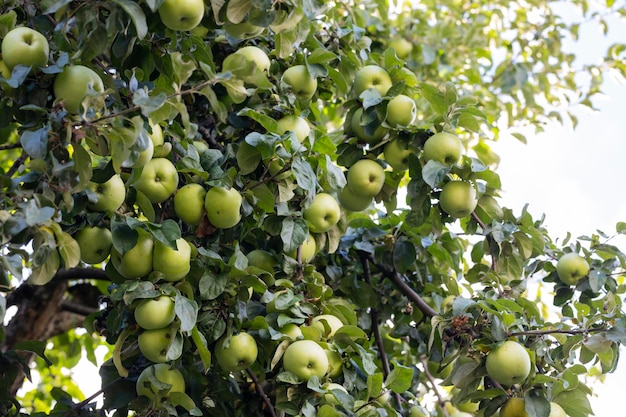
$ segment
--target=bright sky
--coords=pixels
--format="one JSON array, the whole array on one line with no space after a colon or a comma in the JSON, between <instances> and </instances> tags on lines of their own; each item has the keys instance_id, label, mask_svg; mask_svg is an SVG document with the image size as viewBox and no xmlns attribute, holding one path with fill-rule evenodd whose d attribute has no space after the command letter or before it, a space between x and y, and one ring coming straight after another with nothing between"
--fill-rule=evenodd
<instances>
[{"instance_id":1,"label":"bright sky","mask_svg":"<svg viewBox=\"0 0 626 417\"><path fill-rule=\"evenodd\" d=\"M603 87L606 96L594 102L599 112L575 111L579 118L579 124L575 131L561 126L550 126L544 133L528 139L528 144L524 145L512 139L499 142L495 148L502 158L498 171L502 179L504 191L503 204L518 211L528 202L530 211L536 219L542 214L546 215L546 224L553 237L561 241L569 230L573 236L591 235L598 229L613 236L617 221L626 221L626 193L623 188L623 181L626 176L626 133L624 129L624 109L626 105L626 85L609 78ZM615 42L623 42L626 38L626 27L623 20L608 18L610 30L607 37L603 36L597 23L591 22L581 26L580 41L573 47L577 57L577 64L599 62L607 46ZM596 416L603 417L615 415L615 411L623 408L623 383L626 379L626 361L622 360L616 372L607 376L605 383L596 388L596 397L592 399L592 406ZM610 242L626 251L626 237L620 236Z\"/></svg>"}]
</instances>

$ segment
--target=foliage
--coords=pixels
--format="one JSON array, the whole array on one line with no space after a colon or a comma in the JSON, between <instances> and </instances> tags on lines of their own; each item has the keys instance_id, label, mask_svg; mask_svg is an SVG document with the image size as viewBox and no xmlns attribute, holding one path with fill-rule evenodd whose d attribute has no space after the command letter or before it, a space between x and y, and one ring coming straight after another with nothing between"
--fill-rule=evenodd
<instances>
[{"instance_id":1,"label":"foliage","mask_svg":"<svg viewBox=\"0 0 626 417\"><path fill-rule=\"evenodd\" d=\"M406 415L420 407L431 415L446 416L469 401L480 405L479 415L492 416L510 397L523 397L529 417L549 417L548 401L560 404L570 417L590 416L588 376L611 372L617 364L620 345L626 341L626 320L622 311L623 278L626 256L602 233L556 244L538 218L499 205L498 159L488 145L505 130L524 140L516 128L574 116L561 109L573 104L592 105L606 67L623 73L623 45L613 45L602 65L574 68L574 55L562 49L563 36L577 36L578 24L566 24L545 1L426 1L390 6L387 2L207 1L201 26L185 33L166 28L157 11L163 0L13 1L0 5L0 38L15 26L29 26L44 34L50 43L49 65L39 70L17 65L0 83L0 189L1 277L0 318L13 306L27 310L35 287L56 313L40 318L54 322L50 340L27 332L30 323L14 319L0 329L0 415L100 415L101 408L119 415L305 416ZM172 196L154 204L145 189L136 186L144 170L137 162L147 149L175 164L178 189L188 184L235 189L242 195L241 219L234 227L217 228L203 215L199 226L180 221ZM183 372L187 389L157 401L135 393L139 374L151 364L137 344L142 331L133 315L138 302L164 294L174 298L176 318L166 329L165 361ZM345 170L364 157L385 166L385 183L368 208L360 212L341 209L340 220L324 233L313 233L317 253L306 263L301 249L310 233L303 214L321 191L337 197L347 185ZM35 354L37 368L73 367L83 350L93 363L96 343L111 345L112 354L100 367L103 404L61 376L41 382L48 389L16 394ZM147 255L129 260L137 266L146 262L151 272L129 279L116 263L143 238L174 249L181 236L191 245L189 269L181 280L164 280ZM285 325L299 325L303 337L317 341L336 362L327 375L303 381L283 368L281 356L292 340ZM505 339L521 342L531 355L532 374L521 384L503 388L486 374L485 357ZM105 92L88 88L80 114L69 113L54 92L54 80L69 64L93 68L104 82ZM212 354L219 339L242 332L252 334L258 346L257 360L244 371L224 372ZM478 205L470 216L456 220L437 204L443 185L454 180L469 181L478 193ZM426 140L440 130L456 134L464 144L464 154L456 165L424 160L420 152ZM93 225L111 230L111 257L95 266L83 263L77 232ZM352 86L357 71L368 64L386 69L394 84L384 95L371 88L357 97ZM591 271L573 286L559 281L555 262L568 251L583 255ZM408 126L389 126L385 121L389 100L402 93L414 99L418 118ZM116 210L98 211L92 206L103 183L120 174L126 198ZM312 99L304 99L282 80L283 72L299 64L318 82ZM267 71L237 55L227 71L222 63L243 46L257 46L272 59ZM406 171L389 168L384 145L394 140L410 152ZM361 127L369 134L381 126L387 130L382 141L368 143L354 136L351 117L362 108ZM277 123L286 115L302 116L312 129L303 141ZM344 324L338 330L310 324L313 316L333 314ZM270 267L245 256L255 249L267 251ZM406 55L389 46L400 37L412 46ZM584 17L592 16L585 1L575 1ZM151 376L149 380L165 393L169 386ZM61 285L62 300L45 299ZM88 329L85 335L66 331L79 325ZM580 72L591 74L591 83L581 83ZM345 391L328 387L330 381L341 384ZM623 13L607 3L606 13ZM20 328L30 339L18 340ZM154 138L163 130L164 144Z\"/></svg>"}]
</instances>

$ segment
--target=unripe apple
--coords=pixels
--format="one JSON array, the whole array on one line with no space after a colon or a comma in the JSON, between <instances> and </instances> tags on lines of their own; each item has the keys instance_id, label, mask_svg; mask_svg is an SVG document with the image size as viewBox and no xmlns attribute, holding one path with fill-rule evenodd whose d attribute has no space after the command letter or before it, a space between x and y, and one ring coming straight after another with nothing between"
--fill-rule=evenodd
<instances>
[{"instance_id":1,"label":"unripe apple","mask_svg":"<svg viewBox=\"0 0 626 417\"><path fill-rule=\"evenodd\" d=\"M136 382L136 391L139 396L144 395L153 400L158 400L169 397L171 393L178 392L185 392L185 381L183 375L178 369L172 368L167 364L158 363L150 366L144 369L139 376ZM152 375L161 383L171 386L164 392L162 387L156 386L150 380Z\"/></svg>"},{"instance_id":2,"label":"unripe apple","mask_svg":"<svg viewBox=\"0 0 626 417\"><path fill-rule=\"evenodd\" d=\"M366 90L372 88L378 91L382 97L385 95L392 85L391 79L387 71L383 68L377 65L366 65L358 70L354 78L353 88L357 97L359 97Z\"/></svg>"},{"instance_id":3,"label":"unripe apple","mask_svg":"<svg viewBox=\"0 0 626 417\"><path fill-rule=\"evenodd\" d=\"M104 86L101 77L92 69L82 65L71 65L65 67L62 72L55 77L53 88L56 99L61 101L65 109L70 113L76 114L80 113L82 103L90 89L100 93L104 91Z\"/></svg>"},{"instance_id":4,"label":"unripe apple","mask_svg":"<svg viewBox=\"0 0 626 417\"><path fill-rule=\"evenodd\" d=\"M278 120L278 128L277 133L281 134L281 135L289 131L293 131L296 137L300 143L304 141L309 135L311 129L308 123L304 118L294 115L288 115Z\"/></svg>"},{"instance_id":5,"label":"unripe apple","mask_svg":"<svg viewBox=\"0 0 626 417\"><path fill-rule=\"evenodd\" d=\"M568 285L575 285L578 281L589 273L590 267L585 258L575 253L566 253L559 258L556 268L559 279L564 283Z\"/></svg>"},{"instance_id":6,"label":"unripe apple","mask_svg":"<svg viewBox=\"0 0 626 417\"><path fill-rule=\"evenodd\" d=\"M164 0L158 10L159 15L164 25L172 30L181 31L189 31L199 25L204 15L205 4L203 0Z\"/></svg>"},{"instance_id":7,"label":"unripe apple","mask_svg":"<svg viewBox=\"0 0 626 417\"><path fill-rule=\"evenodd\" d=\"M249 39L255 37L259 35L263 32L265 28L261 26L254 25L247 21L235 24L230 22L226 22L223 27L227 34L235 38L242 39Z\"/></svg>"},{"instance_id":8,"label":"unripe apple","mask_svg":"<svg viewBox=\"0 0 626 417\"><path fill-rule=\"evenodd\" d=\"M253 84L257 76L250 72L251 65L257 68L256 69L267 73L270 68L271 62L265 51L255 46L244 46L225 58L222 64L222 72L230 71L236 75L241 74L244 82Z\"/></svg>"},{"instance_id":9,"label":"unripe apple","mask_svg":"<svg viewBox=\"0 0 626 417\"><path fill-rule=\"evenodd\" d=\"M398 58L403 59L407 58L411 52L413 48L413 44L406 39L402 37L396 37L389 42L388 47L394 49Z\"/></svg>"},{"instance_id":10,"label":"unripe apple","mask_svg":"<svg viewBox=\"0 0 626 417\"><path fill-rule=\"evenodd\" d=\"M179 179L177 170L173 163L167 158L152 158L142 169L141 175L134 184L134 187L145 195L153 204L160 203L168 199L174 192L178 186Z\"/></svg>"},{"instance_id":11,"label":"unripe apple","mask_svg":"<svg viewBox=\"0 0 626 417\"><path fill-rule=\"evenodd\" d=\"M441 192L439 199L440 206L443 211L454 218L463 218L471 214L474 210L478 202L476 195L476 191L474 187L471 183L463 181L452 181L445 184Z\"/></svg>"},{"instance_id":12,"label":"unripe apple","mask_svg":"<svg viewBox=\"0 0 626 417\"><path fill-rule=\"evenodd\" d=\"M502 417L529 417L529 416L525 409L525 399L517 397L513 397L508 400L500 409L499 416Z\"/></svg>"},{"instance_id":13,"label":"unripe apple","mask_svg":"<svg viewBox=\"0 0 626 417\"><path fill-rule=\"evenodd\" d=\"M392 127L405 127L411 125L415 119L417 112L417 107L414 100L410 97L403 94L399 94L390 100L387 105L386 122Z\"/></svg>"},{"instance_id":14,"label":"unripe apple","mask_svg":"<svg viewBox=\"0 0 626 417\"><path fill-rule=\"evenodd\" d=\"M134 311L134 316L135 320L140 327L146 330L158 329L167 327L172 323L176 316L174 307L175 307L173 299L169 296L165 295L161 295L156 298L142 300L137 306Z\"/></svg>"},{"instance_id":15,"label":"unripe apple","mask_svg":"<svg viewBox=\"0 0 626 417\"><path fill-rule=\"evenodd\" d=\"M458 163L461 157L463 149L463 145L460 139L455 135L445 132L439 132L428 138L424 144L423 149L423 158L425 162L432 160L437 161L445 165L452 165Z\"/></svg>"},{"instance_id":16,"label":"unripe apple","mask_svg":"<svg viewBox=\"0 0 626 417\"><path fill-rule=\"evenodd\" d=\"M550 402L550 407L551 407L549 416L547 417L568 417L566 413L562 407L558 404L554 402Z\"/></svg>"},{"instance_id":17,"label":"unripe apple","mask_svg":"<svg viewBox=\"0 0 626 417\"><path fill-rule=\"evenodd\" d=\"M258 349L256 341L253 336L246 332L241 332L230 337L226 336L222 337L216 344L214 353L217 361L221 368L228 372L234 372L243 370L249 367L255 362L258 355Z\"/></svg>"},{"instance_id":18,"label":"unripe apple","mask_svg":"<svg viewBox=\"0 0 626 417\"><path fill-rule=\"evenodd\" d=\"M273 272L275 267L279 263L271 253L261 249L254 249L247 254L248 264L268 272Z\"/></svg>"},{"instance_id":19,"label":"unripe apple","mask_svg":"<svg viewBox=\"0 0 626 417\"><path fill-rule=\"evenodd\" d=\"M321 379L328 371L329 364L328 359L324 350L317 342L310 340L297 340L289 345L285 351L282 360L285 371L291 372L303 381L308 381L312 376L316 376Z\"/></svg>"},{"instance_id":20,"label":"unripe apple","mask_svg":"<svg viewBox=\"0 0 626 417\"><path fill-rule=\"evenodd\" d=\"M531 372L531 358L524 346L517 342L509 340L504 342L488 353L485 365L488 374L492 379L501 384L507 386L523 383Z\"/></svg>"},{"instance_id":21,"label":"unripe apple","mask_svg":"<svg viewBox=\"0 0 626 417\"><path fill-rule=\"evenodd\" d=\"M95 194L95 202L91 196L86 208L94 211L113 212L120 208L125 199L126 193L124 182L119 174L115 174L109 179L103 183L90 182L87 186L87 190Z\"/></svg>"},{"instance_id":22,"label":"unripe apple","mask_svg":"<svg viewBox=\"0 0 626 417\"><path fill-rule=\"evenodd\" d=\"M136 244L132 248L122 255L113 248L111 251L111 262L120 275L128 279L133 279L145 277L152 271L154 242L153 242L151 234L142 230L139 232Z\"/></svg>"},{"instance_id":23,"label":"unripe apple","mask_svg":"<svg viewBox=\"0 0 626 417\"><path fill-rule=\"evenodd\" d=\"M296 97L300 101L307 101L311 99L317 90L317 78L312 77L305 65L296 65L286 69L281 78L281 85L283 89L290 90Z\"/></svg>"},{"instance_id":24,"label":"unripe apple","mask_svg":"<svg viewBox=\"0 0 626 417\"><path fill-rule=\"evenodd\" d=\"M356 212L365 210L372 204L373 198L369 196L365 196L359 195L353 192L347 184L341 190L338 195L338 200L342 207L347 210Z\"/></svg>"},{"instance_id":25,"label":"unripe apple","mask_svg":"<svg viewBox=\"0 0 626 417\"><path fill-rule=\"evenodd\" d=\"M311 321L311 326L318 328L323 336L323 337L328 338L332 338L338 329L339 330L345 324L337 317L333 315L329 314L324 314L313 317Z\"/></svg>"},{"instance_id":26,"label":"unripe apple","mask_svg":"<svg viewBox=\"0 0 626 417\"><path fill-rule=\"evenodd\" d=\"M35 30L27 27L16 27L8 32L3 39L1 47L2 59L7 68L11 70L17 65L32 66L31 71L47 65L49 52L49 44L46 38L42 34Z\"/></svg>"},{"instance_id":27,"label":"unripe apple","mask_svg":"<svg viewBox=\"0 0 626 417\"><path fill-rule=\"evenodd\" d=\"M385 173L383 167L376 161L369 159L361 159L354 164L348 169L347 176L347 185L354 194L365 197L374 197L380 192L385 182Z\"/></svg>"},{"instance_id":28,"label":"unripe apple","mask_svg":"<svg viewBox=\"0 0 626 417\"><path fill-rule=\"evenodd\" d=\"M1 76L6 79L10 79L12 75L12 72L4 62L5 61L0 60L0 76Z\"/></svg>"},{"instance_id":29,"label":"unripe apple","mask_svg":"<svg viewBox=\"0 0 626 417\"><path fill-rule=\"evenodd\" d=\"M365 126L361 125L361 121L363 113L363 108L358 108L352 116L351 123L351 127L352 131L357 138L371 145L374 145L380 142L385 136L388 132L388 129L381 124L374 126L374 130L370 131L370 125L366 130Z\"/></svg>"},{"instance_id":30,"label":"unripe apple","mask_svg":"<svg viewBox=\"0 0 626 417\"><path fill-rule=\"evenodd\" d=\"M338 223L341 214L341 210L339 204L331 194L321 192L317 194L311 204L303 210L303 216L309 226L309 230L314 233L323 233L329 230Z\"/></svg>"},{"instance_id":31,"label":"unripe apple","mask_svg":"<svg viewBox=\"0 0 626 417\"><path fill-rule=\"evenodd\" d=\"M290 338L291 340L295 340L301 338L303 335L302 331L299 326L294 323L286 323L281 329L280 327L280 332L284 334Z\"/></svg>"},{"instance_id":32,"label":"unripe apple","mask_svg":"<svg viewBox=\"0 0 626 417\"><path fill-rule=\"evenodd\" d=\"M300 248L302 264L303 262L305 264L310 262L313 258L317 252L317 245L314 237L309 233L307 237L301 245ZM288 254L293 258L295 258L297 254L297 250L295 250Z\"/></svg>"},{"instance_id":33,"label":"unripe apple","mask_svg":"<svg viewBox=\"0 0 626 417\"><path fill-rule=\"evenodd\" d=\"M174 210L178 218L190 225L199 225L205 213L205 206L204 208L206 194L207 192L202 185L195 183L186 184L177 191L174 197Z\"/></svg>"},{"instance_id":34,"label":"unripe apple","mask_svg":"<svg viewBox=\"0 0 626 417\"><path fill-rule=\"evenodd\" d=\"M166 361L167 352L172 341L172 329L165 327L166 328L161 328L149 330L144 330L138 337L138 347L142 354L150 361L156 363L162 363Z\"/></svg>"},{"instance_id":35,"label":"unripe apple","mask_svg":"<svg viewBox=\"0 0 626 417\"><path fill-rule=\"evenodd\" d=\"M410 154L414 153L412 150L403 148L397 139L394 139L386 144L383 151L383 158L391 167L395 171L405 171L408 167L408 159Z\"/></svg>"},{"instance_id":36,"label":"unripe apple","mask_svg":"<svg viewBox=\"0 0 626 417\"><path fill-rule=\"evenodd\" d=\"M85 226L76 234L75 238L79 246L81 255L81 260L88 264L97 264L102 262L107 259L110 253L112 245L112 236L111 232L108 228Z\"/></svg>"},{"instance_id":37,"label":"unripe apple","mask_svg":"<svg viewBox=\"0 0 626 417\"><path fill-rule=\"evenodd\" d=\"M163 280L172 282L180 280L186 276L190 269L191 251L190 244L183 238L176 239L176 249L171 248L160 241L155 241L153 252L153 271L160 272Z\"/></svg>"},{"instance_id":38,"label":"unripe apple","mask_svg":"<svg viewBox=\"0 0 626 417\"><path fill-rule=\"evenodd\" d=\"M209 189L205 197L205 208L208 219L212 225L218 228L224 229L233 227L238 224L241 219L241 215L240 211L242 203L242 195L234 188L214 187Z\"/></svg>"}]
</instances>

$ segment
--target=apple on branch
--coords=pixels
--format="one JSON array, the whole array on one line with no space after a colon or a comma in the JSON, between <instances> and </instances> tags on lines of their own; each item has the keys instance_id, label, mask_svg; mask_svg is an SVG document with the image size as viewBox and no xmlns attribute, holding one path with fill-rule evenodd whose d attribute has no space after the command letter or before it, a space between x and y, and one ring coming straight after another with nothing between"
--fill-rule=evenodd
<instances>
[{"instance_id":1,"label":"apple on branch","mask_svg":"<svg viewBox=\"0 0 626 417\"><path fill-rule=\"evenodd\" d=\"M383 68L377 65L366 65L358 70L354 78L353 88L357 97L359 97L366 89L373 89L379 92L381 96L385 96L387 92L392 86L392 82L388 72Z\"/></svg>"},{"instance_id":2,"label":"apple on branch","mask_svg":"<svg viewBox=\"0 0 626 417\"><path fill-rule=\"evenodd\" d=\"M285 371L290 372L297 376L303 382L308 381L312 376L316 376L321 379L328 371L329 365L328 358L323 348L316 342L312 340L298 340L291 343L284 352L282 360Z\"/></svg>"},{"instance_id":3,"label":"apple on branch","mask_svg":"<svg viewBox=\"0 0 626 417\"><path fill-rule=\"evenodd\" d=\"M176 249L170 247L160 241L155 241L153 252L153 271L161 273L161 279L172 282L178 281L186 276L190 269L191 251L190 244L182 237L176 240Z\"/></svg>"},{"instance_id":4,"label":"apple on branch","mask_svg":"<svg viewBox=\"0 0 626 417\"><path fill-rule=\"evenodd\" d=\"M241 371L251 366L256 361L258 353L258 349L256 341L253 336L246 332L241 332L231 336L225 336L218 340L215 347L215 356L217 361L221 368L228 372L232 372Z\"/></svg>"},{"instance_id":5,"label":"apple on branch","mask_svg":"<svg viewBox=\"0 0 626 417\"><path fill-rule=\"evenodd\" d=\"M428 138L424 144L423 149L423 158L425 162L432 160L437 161L445 165L452 165L458 163L461 157L463 149L463 145L460 139L455 135L445 132L439 132Z\"/></svg>"},{"instance_id":6,"label":"apple on branch","mask_svg":"<svg viewBox=\"0 0 626 417\"><path fill-rule=\"evenodd\" d=\"M161 328L147 330L143 330L139 335L137 339L140 352L150 361L156 363L164 363L167 359L167 353L174 336L174 330L169 327Z\"/></svg>"},{"instance_id":7,"label":"apple on branch","mask_svg":"<svg viewBox=\"0 0 626 417\"><path fill-rule=\"evenodd\" d=\"M150 202L154 204L163 202L169 198L174 193L178 186L179 179L177 170L173 163L168 158L153 158L143 167L140 176L134 184L135 188L146 196Z\"/></svg>"},{"instance_id":8,"label":"apple on branch","mask_svg":"<svg viewBox=\"0 0 626 417\"><path fill-rule=\"evenodd\" d=\"M340 218L341 214L341 209L336 199L330 194L322 192L317 194L312 202L303 212L303 216L309 226L309 230L314 233L322 233L326 232L336 225Z\"/></svg>"},{"instance_id":9,"label":"apple on branch","mask_svg":"<svg viewBox=\"0 0 626 417\"><path fill-rule=\"evenodd\" d=\"M399 172L404 171L408 169L408 159L411 154L414 153L411 149L403 148L401 144L398 139L394 139L386 144L383 150L383 157L384 161L388 163L391 168L395 171Z\"/></svg>"},{"instance_id":10,"label":"apple on branch","mask_svg":"<svg viewBox=\"0 0 626 417\"><path fill-rule=\"evenodd\" d=\"M278 120L278 126L277 133L282 135L283 134L290 131L294 132L297 139L301 144L309 135L311 129L307 121L303 118L299 116L293 115L288 115Z\"/></svg>"},{"instance_id":11,"label":"apple on branch","mask_svg":"<svg viewBox=\"0 0 626 417\"><path fill-rule=\"evenodd\" d=\"M505 386L523 383L529 375L531 370L531 359L525 347L516 341L508 340L498 346L488 353L485 365L488 375L495 381Z\"/></svg>"},{"instance_id":12,"label":"apple on branch","mask_svg":"<svg viewBox=\"0 0 626 417\"><path fill-rule=\"evenodd\" d=\"M165 0L158 9L159 16L164 25L169 28L176 31L190 31L200 24L204 15L205 5L203 0Z\"/></svg>"},{"instance_id":13,"label":"apple on branch","mask_svg":"<svg viewBox=\"0 0 626 417\"><path fill-rule=\"evenodd\" d=\"M439 197L439 203L442 210L453 218L462 218L466 217L472 213L478 204L475 187L469 182L463 181L450 181L444 185Z\"/></svg>"},{"instance_id":14,"label":"apple on branch","mask_svg":"<svg viewBox=\"0 0 626 417\"><path fill-rule=\"evenodd\" d=\"M134 317L137 324L142 328L146 330L158 329L168 327L174 320L176 318L174 300L170 296L166 295L162 295L152 299L147 299L140 301L134 311Z\"/></svg>"},{"instance_id":15,"label":"apple on branch","mask_svg":"<svg viewBox=\"0 0 626 417\"><path fill-rule=\"evenodd\" d=\"M372 198L380 192L385 182L385 173L383 167L376 161L369 159L361 159L354 164L348 169L347 176L347 185L354 194L364 197Z\"/></svg>"},{"instance_id":16,"label":"apple on branch","mask_svg":"<svg viewBox=\"0 0 626 417\"><path fill-rule=\"evenodd\" d=\"M410 97L404 94L400 94L390 99L387 105L386 122L389 126L396 128L397 127L407 127L413 123L417 114L417 107L415 101Z\"/></svg>"},{"instance_id":17,"label":"apple on branch","mask_svg":"<svg viewBox=\"0 0 626 417\"><path fill-rule=\"evenodd\" d=\"M62 72L55 77L53 88L56 99L60 101L68 112L74 114L80 113L81 109L81 105L90 90L100 93L104 92L104 86L101 77L92 69L82 65L71 65L65 67Z\"/></svg>"},{"instance_id":18,"label":"apple on branch","mask_svg":"<svg viewBox=\"0 0 626 417\"><path fill-rule=\"evenodd\" d=\"M79 245L81 260L88 264L97 264L102 262L109 257L112 246L112 235L110 229L103 227L99 227L85 226L76 234L75 239Z\"/></svg>"},{"instance_id":19,"label":"apple on branch","mask_svg":"<svg viewBox=\"0 0 626 417\"><path fill-rule=\"evenodd\" d=\"M137 395L141 396L143 395L154 401L155 403L167 398L173 393L179 392L184 394L186 387L185 380L181 372L177 368L172 368L169 364L157 363L149 366L142 371L136 381L136 387ZM152 380L156 380L159 384L155 384Z\"/></svg>"},{"instance_id":20,"label":"apple on branch","mask_svg":"<svg viewBox=\"0 0 626 417\"><path fill-rule=\"evenodd\" d=\"M218 228L225 229L233 227L238 224L241 219L241 215L240 211L242 203L242 195L234 188L214 187L209 189L205 196L205 208L208 219L212 225Z\"/></svg>"},{"instance_id":21,"label":"apple on branch","mask_svg":"<svg viewBox=\"0 0 626 417\"><path fill-rule=\"evenodd\" d=\"M317 89L317 82L316 78L312 77L305 65L296 65L286 69L282 76L280 83L283 89L290 91L294 94L299 101L308 101L313 97Z\"/></svg>"},{"instance_id":22,"label":"apple on branch","mask_svg":"<svg viewBox=\"0 0 626 417\"><path fill-rule=\"evenodd\" d=\"M582 278L588 275L590 268L589 263L581 256L575 253L567 253L562 255L557 262L556 270L559 278L562 282L568 285L575 285Z\"/></svg>"},{"instance_id":23,"label":"apple on branch","mask_svg":"<svg viewBox=\"0 0 626 417\"><path fill-rule=\"evenodd\" d=\"M190 225L199 225L205 213L205 200L207 192L201 184L193 183L185 185L176 191L174 198L174 210L178 218Z\"/></svg>"},{"instance_id":24,"label":"apple on branch","mask_svg":"<svg viewBox=\"0 0 626 417\"><path fill-rule=\"evenodd\" d=\"M1 46L2 60L8 69L11 70L18 65L31 66L31 71L47 65L49 52L49 44L45 36L33 29L26 27L18 27L11 30L5 35Z\"/></svg>"},{"instance_id":25,"label":"apple on branch","mask_svg":"<svg viewBox=\"0 0 626 417\"><path fill-rule=\"evenodd\" d=\"M89 201L87 204L87 208L94 211L109 212L114 212L119 209L124 202L126 195L126 191L124 182L119 174L114 174L113 176L103 183L90 182L87 187L87 190L93 194L89 196Z\"/></svg>"}]
</instances>

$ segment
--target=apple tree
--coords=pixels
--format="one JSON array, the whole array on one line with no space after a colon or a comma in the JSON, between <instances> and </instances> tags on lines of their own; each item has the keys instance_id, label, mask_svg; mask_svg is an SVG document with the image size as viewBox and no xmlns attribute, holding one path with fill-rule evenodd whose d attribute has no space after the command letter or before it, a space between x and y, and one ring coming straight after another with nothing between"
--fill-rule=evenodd
<instances>
[{"instance_id":1,"label":"apple tree","mask_svg":"<svg viewBox=\"0 0 626 417\"><path fill-rule=\"evenodd\" d=\"M577 36L579 23L565 22L546 0L362 2L210 0L8 0L0 5L0 188L0 414L10 416L422 416L585 417L592 414L590 382L615 369L626 331L622 304L625 256L605 232L557 241L529 211L501 206L498 158L489 145L493 140L524 140L522 128L575 119L566 105L592 106L607 71L625 72L624 45L612 45L603 63L577 68L562 39ZM583 0L571 2L584 20L621 12L610 2L598 13ZM100 369L96 375L73 374L72 369L87 359ZM98 392L82 392L81 380L102 380ZM625 233L621 222L613 234Z\"/></svg>"}]
</instances>

